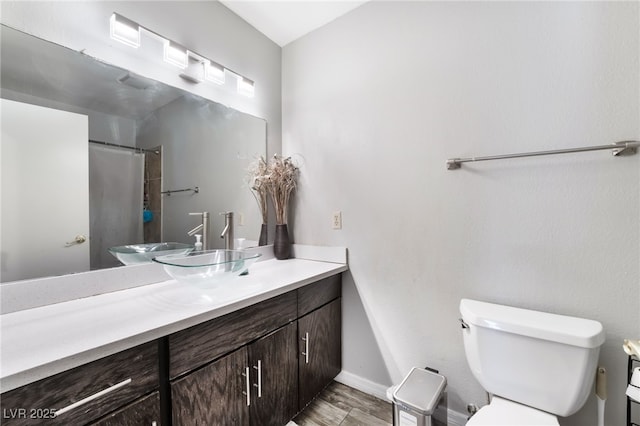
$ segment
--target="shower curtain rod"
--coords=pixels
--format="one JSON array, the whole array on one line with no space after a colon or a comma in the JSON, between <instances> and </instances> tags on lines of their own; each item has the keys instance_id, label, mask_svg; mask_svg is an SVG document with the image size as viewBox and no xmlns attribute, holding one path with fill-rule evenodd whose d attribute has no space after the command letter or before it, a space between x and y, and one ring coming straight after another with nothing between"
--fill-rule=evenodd
<instances>
[{"instance_id":1,"label":"shower curtain rod","mask_svg":"<svg viewBox=\"0 0 640 426\"><path fill-rule=\"evenodd\" d=\"M147 149L116 144L102 141L94 140L89 139L91 140L88 142L102 145L119 148L133 150L137 152L146 152L150 153L159 154L160 152L159 150L155 149Z\"/></svg>"},{"instance_id":2,"label":"shower curtain rod","mask_svg":"<svg viewBox=\"0 0 640 426\"><path fill-rule=\"evenodd\" d=\"M611 144L586 147L564 149L543 151L532 152L491 156L447 159L446 165L448 170L460 169L462 163L470 162L505 159L547 155L561 154L579 152L603 150L612 150L612 155L616 156L631 155L636 154L638 146L640 148L640 141L622 141Z\"/></svg>"}]
</instances>

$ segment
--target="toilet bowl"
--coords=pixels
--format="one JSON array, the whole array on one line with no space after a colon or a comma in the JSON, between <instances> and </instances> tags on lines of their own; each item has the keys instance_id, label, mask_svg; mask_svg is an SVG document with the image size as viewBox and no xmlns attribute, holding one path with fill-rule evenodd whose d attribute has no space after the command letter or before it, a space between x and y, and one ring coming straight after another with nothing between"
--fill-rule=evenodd
<instances>
[{"instance_id":1,"label":"toilet bowl","mask_svg":"<svg viewBox=\"0 0 640 426\"><path fill-rule=\"evenodd\" d=\"M491 403L480 409L466 424L468 426L559 426L559 424L557 416L520 404L498 397L493 397Z\"/></svg>"},{"instance_id":2,"label":"toilet bowl","mask_svg":"<svg viewBox=\"0 0 640 426\"><path fill-rule=\"evenodd\" d=\"M468 422L469 426L526 425L558 425L558 416L565 417L575 413L583 406L591 392L598 361L600 348L605 339L602 325L596 321L500 305L462 298L460 306L463 339L466 357L472 373L485 390L494 396L490 404L480 409Z\"/></svg>"}]
</instances>

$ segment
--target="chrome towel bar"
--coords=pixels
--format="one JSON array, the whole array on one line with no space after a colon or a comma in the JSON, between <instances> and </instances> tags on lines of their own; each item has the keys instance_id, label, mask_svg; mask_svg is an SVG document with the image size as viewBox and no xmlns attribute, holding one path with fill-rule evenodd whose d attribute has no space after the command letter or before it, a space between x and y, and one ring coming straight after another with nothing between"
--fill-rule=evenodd
<instances>
[{"instance_id":1,"label":"chrome towel bar","mask_svg":"<svg viewBox=\"0 0 640 426\"><path fill-rule=\"evenodd\" d=\"M166 194L167 196L171 196L172 193L184 192L191 191L195 194L199 193L199 187L195 186L197 187L191 188L190 188L175 190L162 191L161 194Z\"/></svg>"},{"instance_id":2,"label":"chrome towel bar","mask_svg":"<svg viewBox=\"0 0 640 426\"><path fill-rule=\"evenodd\" d=\"M636 154L638 146L640 148L640 141L622 141L611 144L586 147L552 150L501 155L479 157L459 158L448 159L446 165L448 170L460 169L462 163L471 162L505 159L526 157L546 155L562 154L580 152L603 150L612 150L612 155L616 156L631 155Z\"/></svg>"}]
</instances>

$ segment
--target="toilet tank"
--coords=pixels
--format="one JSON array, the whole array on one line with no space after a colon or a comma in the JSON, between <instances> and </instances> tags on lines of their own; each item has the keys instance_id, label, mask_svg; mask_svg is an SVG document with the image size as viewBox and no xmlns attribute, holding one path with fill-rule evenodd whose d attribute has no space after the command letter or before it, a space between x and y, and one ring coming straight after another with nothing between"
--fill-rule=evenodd
<instances>
[{"instance_id":1,"label":"toilet tank","mask_svg":"<svg viewBox=\"0 0 640 426\"><path fill-rule=\"evenodd\" d=\"M596 372L600 348L605 339L603 327L596 321L517 308L466 299L462 299L460 305L462 317L464 346L467 359L473 374L487 392L516 402L561 416L568 416L579 410L584 404L591 391Z\"/></svg>"}]
</instances>

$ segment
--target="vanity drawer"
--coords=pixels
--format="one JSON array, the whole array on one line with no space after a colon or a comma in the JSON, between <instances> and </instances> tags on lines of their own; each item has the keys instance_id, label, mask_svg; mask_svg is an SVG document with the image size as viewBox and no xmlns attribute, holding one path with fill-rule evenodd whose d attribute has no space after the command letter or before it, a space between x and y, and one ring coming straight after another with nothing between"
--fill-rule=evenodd
<instances>
[{"instance_id":1,"label":"vanity drawer","mask_svg":"<svg viewBox=\"0 0 640 426\"><path fill-rule=\"evenodd\" d=\"M296 319L297 305L297 295L295 290L240 310L192 327L169 336L170 375L172 379L207 363L269 333L274 330Z\"/></svg>"},{"instance_id":2,"label":"vanity drawer","mask_svg":"<svg viewBox=\"0 0 640 426\"><path fill-rule=\"evenodd\" d=\"M94 423L91 423L90 426L161 426L160 413L160 399L159 392L156 391L104 417Z\"/></svg>"},{"instance_id":3,"label":"vanity drawer","mask_svg":"<svg viewBox=\"0 0 640 426\"><path fill-rule=\"evenodd\" d=\"M298 289L298 317L303 316L317 308L341 296L341 274L337 274L326 278L314 283Z\"/></svg>"},{"instance_id":4,"label":"vanity drawer","mask_svg":"<svg viewBox=\"0 0 640 426\"><path fill-rule=\"evenodd\" d=\"M7 426L20 425L38 425L42 424L61 425L85 424L116 409L157 388L159 384L158 363L158 342L151 342L81 366L4 393L0 397L2 417L0 423Z\"/></svg>"}]
</instances>

